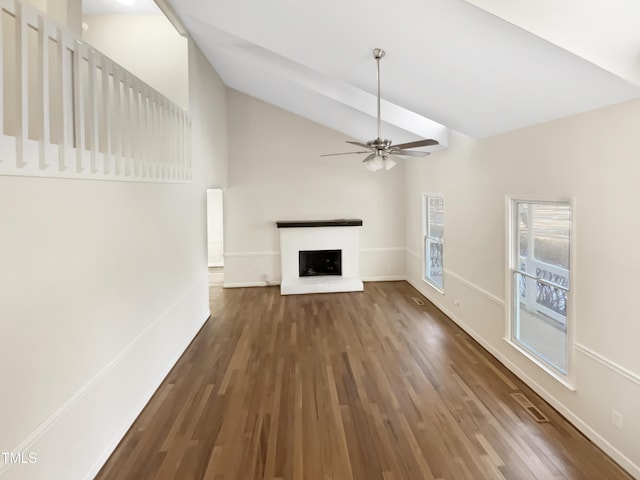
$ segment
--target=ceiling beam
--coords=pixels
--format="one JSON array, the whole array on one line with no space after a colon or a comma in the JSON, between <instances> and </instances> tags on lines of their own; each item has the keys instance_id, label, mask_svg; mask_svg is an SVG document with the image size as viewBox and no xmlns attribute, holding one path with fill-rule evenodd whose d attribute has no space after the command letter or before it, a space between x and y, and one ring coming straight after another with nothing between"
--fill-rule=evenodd
<instances>
[{"instance_id":1,"label":"ceiling beam","mask_svg":"<svg viewBox=\"0 0 640 480\"><path fill-rule=\"evenodd\" d=\"M188 32L184 25L178 16L175 12L172 6L165 0L153 0L181 36L188 37Z\"/></svg>"}]
</instances>

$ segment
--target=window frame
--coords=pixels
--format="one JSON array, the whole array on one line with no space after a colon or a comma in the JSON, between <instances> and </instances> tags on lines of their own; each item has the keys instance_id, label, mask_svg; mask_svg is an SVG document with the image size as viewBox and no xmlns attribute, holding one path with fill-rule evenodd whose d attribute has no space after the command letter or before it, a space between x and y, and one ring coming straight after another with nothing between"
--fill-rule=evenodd
<instances>
[{"instance_id":1,"label":"window frame","mask_svg":"<svg viewBox=\"0 0 640 480\"><path fill-rule=\"evenodd\" d=\"M444 295L444 222L444 197L443 193L424 192L422 194L422 219L423 223L422 234L422 277L423 281L439 293ZM427 263L428 255L427 248L429 240L438 241L442 246L442 285L438 285L434 280L427 275ZM438 238L429 236L429 205L428 203L430 198L442 198L443 209L442 236Z\"/></svg>"},{"instance_id":2,"label":"window frame","mask_svg":"<svg viewBox=\"0 0 640 480\"><path fill-rule=\"evenodd\" d=\"M576 316L575 299L575 229L576 210L574 197L563 197L505 195L506 230L505 247L505 322L506 326L504 340L515 349L560 383L570 390L575 391L575 320ZM566 294L566 306L567 310L566 321L566 350L567 372L564 373L550 364L532 350L525 347L514 338L515 332L516 309L518 305L514 298L516 289L515 270L519 267L518 260L518 228L517 207L519 203L566 205L570 208L569 263L569 289Z\"/></svg>"}]
</instances>

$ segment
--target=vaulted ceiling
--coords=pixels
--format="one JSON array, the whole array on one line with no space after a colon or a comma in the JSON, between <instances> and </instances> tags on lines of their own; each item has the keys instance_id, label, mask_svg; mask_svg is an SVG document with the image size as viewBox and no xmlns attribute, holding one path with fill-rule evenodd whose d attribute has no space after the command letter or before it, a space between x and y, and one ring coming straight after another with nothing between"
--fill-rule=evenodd
<instances>
[{"instance_id":1,"label":"vaulted ceiling","mask_svg":"<svg viewBox=\"0 0 640 480\"><path fill-rule=\"evenodd\" d=\"M228 86L362 140L375 138L376 88L375 64L371 52L376 46L388 52L382 61L383 135L397 143L428 137L437 139L446 145L449 127L473 137L483 137L640 97L640 87L546 40L463 0L330 0L316 1L284 0L168 0L181 20ZM501 5L493 0L475 0L477 4Z\"/></svg>"},{"instance_id":2,"label":"vaulted ceiling","mask_svg":"<svg viewBox=\"0 0 640 480\"><path fill-rule=\"evenodd\" d=\"M83 14L93 15L94 14L162 14L162 12L153 0L82 0L82 4Z\"/></svg>"}]
</instances>

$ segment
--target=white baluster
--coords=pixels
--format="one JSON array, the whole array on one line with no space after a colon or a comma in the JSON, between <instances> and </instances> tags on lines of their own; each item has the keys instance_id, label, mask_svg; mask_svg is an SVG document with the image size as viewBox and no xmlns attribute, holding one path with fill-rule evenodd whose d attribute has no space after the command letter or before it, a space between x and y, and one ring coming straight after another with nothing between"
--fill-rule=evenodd
<instances>
[{"instance_id":1,"label":"white baluster","mask_svg":"<svg viewBox=\"0 0 640 480\"><path fill-rule=\"evenodd\" d=\"M102 102L101 115L101 119L102 133L104 140L103 169L103 173L107 175L111 173L111 124L110 120L111 106L111 94L112 88L110 70L110 62L106 57L101 55L102 78L101 87L101 98Z\"/></svg>"},{"instance_id":2,"label":"white baluster","mask_svg":"<svg viewBox=\"0 0 640 480\"><path fill-rule=\"evenodd\" d=\"M187 174L187 180L191 182L192 176L192 160L191 153L192 155L191 148L191 131L192 127L190 117L189 119L185 112L184 116L186 124L186 129L185 133L186 141L186 158L188 171Z\"/></svg>"},{"instance_id":3,"label":"white baluster","mask_svg":"<svg viewBox=\"0 0 640 480\"><path fill-rule=\"evenodd\" d=\"M135 91L133 84L132 76L127 72L125 75L125 109L127 120L126 119L125 140L126 149L125 152L126 163L125 168L125 175L128 176L132 175L134 166L134 141L135 137L134 130L135 123L134 114L134 105Z\"/></svg>"},{"instance_id":4,"label":"white baluster","mask_svg":"<svg viewBox=\"0 0 640 480\"><path fill-rule=\"evenodd\" d=\"M185 129L186 127L183 111L181 110L177 112L176 132L178 136L178 143L177 162L180 168L181 173L180 178L182 181L186 180L187 167L186 162L186 158L184 154L186 147Z\"/></svg>"},{"instance_id":5,"label":"white baluster","mask_svg":"<svg viewBox=\"0 0 640 480\"><path fill-rule=\"evenodd\" d=\"M97 159L99 147L99 131L98 108L98 98L96 82L97 71L97 67L95 59L96 55L94 50L90 49L88 53L88 87L90 95L90 99L88 107L88 126L90 133L90 143L91 148L90 155L91 173L97 173Z\"/></svg>"},{"instance_id":6,"label":"white baluster","mask_svg":"<svg viewBox=\"0 0 640 480\"><path fill-rule=\"evenodd\" d=\"M85 101L85 91L88 87L82 74L86 48L80 41L75 41L73 52L74 105L74 134L75 142L73 142L76 150L76 172L80 173L84 171L84 158L86 147ZM63 68L63 79L65 74L66 69Z\"/></svg>"},{"instance_id":7,"label":"white baluster","mask_svg":"<svg viewBox=\"0 0 640 480\"><path fill-rule=\"evenodd\" d=\"M150 119L149 126L149 141L148 146L149 150L150 172L153 179L158 177L160 159L159 158L159 152L164 140L160 138L160 133L158 129L158 113L157 92L153 91L149 91L149 98Z\"/></svg>"},{"instance_id":8,"label":"white baluster","mask_svg":"<svg viewBox=\"0 0 640 480\"><path fill-rule=\"evenodd\" d=\"M56 114L54 121L57 125L58 157L58 172L62 172L68 169L69 165L66 163L70 160L67 156L67 131L68 127L65 109L67 108L67 102L65 102L65 83L68 72L65 72L65 53L64 36L63 31L59 28L55 28L55 37L56 61L55 70L59 78L58 88L50 94L60 99L59 106L59 110L54 110Z\"/></svg>"},{"instance_id":9,"label":"white baluster","mask_svg":"<svg viewBox=\"0 0 640 480\"><path fill-rule=\"evenodd\" d=\"M40 83L42 107L40 113L39 125L41 129L41 138L39 138L39 169L46 170L49 165L47 154L50 143L50 89L49 66L49 37L46 24L42 15L37 15L38 45L38 71Z\"/></svg>"},{"instance_id":10,"label":"white baluster","mask_svg":"<svg viewBox=\"0 0 640 480\"><path fill-rule=\"evenodd\" d=\"M133 90L133 101L132 103L134 111L133 124L132 132L135 132L133 136L132 142L134 154L134 176L138 177L142 177L142 151L141 147L142 125L141 92L139 86L139 82L137 78L133 78L132 86Z\"/></svg>"},{"instance_id":11,"label":"white baluster","mask_svg":"<svg viewBox=\"0 0 640 480\"><path fill-rule=\"evenodd\" d=\"M28 136L28 102L29 98L28 83L27 32L28 26L25 18L22 4L16 1L15 8L15 35L16 69L16 91L17 95L16 116L16 164L18 168L23 168L28 164L25 160L25 147Z\"/></svg>"},{"instance_id":12,"label":"white baluster","mask_svg":"<svg viewBox=\"0 0 640 480\"><path fill-rule=\"evenodd\" d=\"M113 95L112 123L113 127L111 132L113 145L114 173L117 177L121 174L122 148L122 130L123 126L121 110L122 112L120 69L112 63L112 70L114 90Z\"/></svg>"}]
</instances>

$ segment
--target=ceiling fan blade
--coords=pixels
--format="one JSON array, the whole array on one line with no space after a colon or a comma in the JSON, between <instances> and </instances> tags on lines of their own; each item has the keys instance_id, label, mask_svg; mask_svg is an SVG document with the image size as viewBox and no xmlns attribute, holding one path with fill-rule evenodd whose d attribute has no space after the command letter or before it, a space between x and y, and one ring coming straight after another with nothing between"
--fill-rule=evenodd
<instances>
[{"instance_id":1,"label":"ceiling fan blade","mask_svg":"<svg viewBox=\"0 0 640 480\"><path fill-rule=\"evenodd\" d=\"M401 144L391 146L397 149L404 149L415 148L425 146L438 145L439 143L438 141L431 139L427 139L423 140L417 141Z\"/></svg>"},{"instance_id":2,"label":"ceiling fan blade","mask_svg":"<svg viewBox=\"0 0 640 480\"><path fill-rule=\"evenodd\" d=\"M361 146L361 147L370 149L369 145L366 144L361 142L351 141L346 141L346 143L352 144L354 145Z\"/></svg>"},{"instance_id":3,"label":"ceiling fan blade","mask_svg":"<svg viewBox=\"0 0 640 480\"><path fill-rule=\"evenodd\" d=\"M321 157L334 156L344 155L357 154L369 153L369 151L360 151L358 152L347 152L330 154L326 154L320 155Z\"/></svg>"},{"instance_id":4,"label":"ceiling fan blade","mask_svg":"<svg viewBox=\"0 0 640 480\"><path fill-rule=\"evenodd\" d=\"M389 153L399 156L416 157L424 157L429 156L431 152L418 151L400 150L390 150Z\"/></svg>"},{"instance_id":5,"label":"ceiling fan blade","mask_svg":"<svg viewBox=\"0 0 640 480\"><path fill-rule=\"evenodd\" d=\"M361 162L365 163L368 162L377 156L375 155L377 154L373 153L369 155Z\"/></svg>"}]
</instances>

